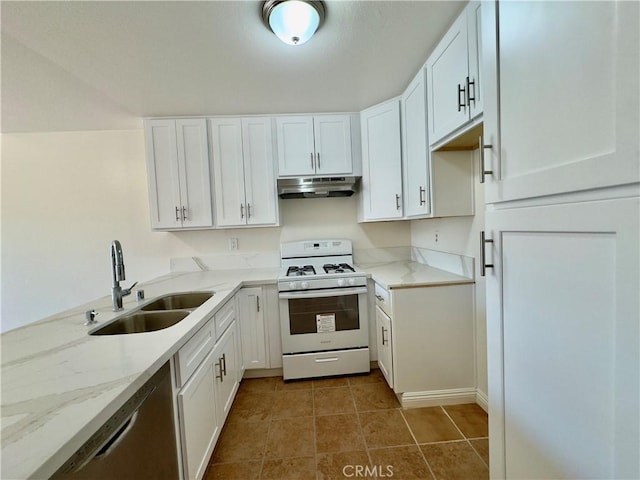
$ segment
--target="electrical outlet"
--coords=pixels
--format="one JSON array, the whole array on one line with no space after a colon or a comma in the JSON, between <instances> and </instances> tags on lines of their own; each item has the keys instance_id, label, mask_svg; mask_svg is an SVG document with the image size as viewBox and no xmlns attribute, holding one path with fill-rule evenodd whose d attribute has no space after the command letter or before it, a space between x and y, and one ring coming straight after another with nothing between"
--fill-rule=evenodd
<instances>
[{"instance_id":1,"label":"electrical outlet","mask_svg":"<svg viewBox=\"0 0 640 480\"><path fill-rule=\"evenodd\" d=\"M436 231L434 237L435 243L438 243L439 241L439 232Z\"/></svg>"},{"instance_id":2,"label":"electrical outlet","mask_svg":"<svg viewBox=\"0 0 640 480\"><path fill-rule=\"evenodd\" d=\"M229 250L238 250L239 246L238 245L238 238L234 237L232 237L228 239L228 244Z\"/></svg>"}]
</instances>

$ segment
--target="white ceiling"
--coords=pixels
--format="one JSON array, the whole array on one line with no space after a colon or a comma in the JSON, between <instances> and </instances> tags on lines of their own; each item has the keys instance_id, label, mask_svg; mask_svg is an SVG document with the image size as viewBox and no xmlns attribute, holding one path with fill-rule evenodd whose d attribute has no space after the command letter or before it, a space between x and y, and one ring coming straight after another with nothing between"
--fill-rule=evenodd
<instances>
[{"instance_id":1,"label":"white ceiling","mask_svg":"<svg viewBox=\"0 0 640 480\"><path fill-rule=\"evenodd\" d=\"M308 44L293 47L280 42L262 23L260 12L261 2L250 0L229 1L125 2L66 1L62 2L1 1L2 132L21 132L140 128L143 116L357 111L401 93L466 2L448 1L326 1L327 21Z\"/></svg>"}]
</instances>

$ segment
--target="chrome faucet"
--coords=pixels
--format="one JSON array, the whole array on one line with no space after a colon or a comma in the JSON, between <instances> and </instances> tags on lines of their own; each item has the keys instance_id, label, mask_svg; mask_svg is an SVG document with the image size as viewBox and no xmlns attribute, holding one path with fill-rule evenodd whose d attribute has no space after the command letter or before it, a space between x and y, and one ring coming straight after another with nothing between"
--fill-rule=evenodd
<instances>
[{"instance_id":1,"label":"chrome faucet","mask_svg":"<svg viewBox=\"0 0 640 480\"><path fill-rule=\"evenodd\" d=\"M112 281L112 299L113 311L120 311L123 307L123 298L131 293L131 291L137 282L133 284L127 289L122 289L118 283L125 280L125 269L121 244L118 240L114 240L111 245L111 259Z\"/></svg>"}]
</instances>

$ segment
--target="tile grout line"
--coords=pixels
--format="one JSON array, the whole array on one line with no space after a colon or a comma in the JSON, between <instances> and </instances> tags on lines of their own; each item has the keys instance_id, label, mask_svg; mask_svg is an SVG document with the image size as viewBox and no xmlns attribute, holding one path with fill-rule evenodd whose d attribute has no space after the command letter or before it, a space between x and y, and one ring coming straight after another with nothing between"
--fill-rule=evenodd
<instances>
[{"instance_id":1,"label":"tile grout line","mask_svg":"<svg viewBox=\"0 0 640 480\"><path fill-rule=\"evenodd\" d=\"M315 395L315 390L312 382L311 389L312 410L313 432L314 450L314 454L315 476L316 480L319 480L318 458L317 437L316 418Z\"/></svg>"},{"instance_id":2,"label":"tile grout line","mask_svg":"<svg viewBox=\"0 0 640 480\"><path fill-rule=\"evenodd\" d=\"M269 414L269 422L267 428L266 436L265 438L265 442L263 446L262 453L261 465L259 475L259 479L262 479L262 476L266 459L266 451L268 443L269 435L273 419L273 411L275 407L276 403L276 399L274 395L274 399ZM274 381L274 388L273 393L277 392L276 383Z\"/></svg>"},{"instance_id":3,"label":"tile grout line","mask_svg":"<svg viewBox=\"0 0 640 480\"><path fill-rule=\"evenodd\" d=\"M448 418L449 418L456 428L460 433L462 436L464 440L476 455L476 456L480 458L481 462L489 468L489 467L485 462L484 460L476 450L471 443L469 439L462 431L458 426L457 424L449 414L446 410L442 404L440 407Z\"/></svg>"},{"instance_id":4,"label":"tile grout line","mask_svg":"<svg viewBox=\"0 0 640 480\"><path fill-rule=\"evenodd\" d=\"M426 465L434 480L438 480L432 468L422 450L413 431L412 430L405 416L402 408L400 408L400 413L414 441L419 453Z\"/></svg>"},{"instance_id":5,"label":"tile grout line","mask_svg":"<svg viewBox=\"0 0 640 480\"><path fill-rule=\"evenodd\" d=\"M361 437L369 463L369 466L373 467L373 463L368 444L366 440L360 417L360 412L358 409L352 387L352 384L349 378L348 383L349 390L354 408L356 415L357 422L359 429L359 433Z\"/></svg>"}]
</instances>

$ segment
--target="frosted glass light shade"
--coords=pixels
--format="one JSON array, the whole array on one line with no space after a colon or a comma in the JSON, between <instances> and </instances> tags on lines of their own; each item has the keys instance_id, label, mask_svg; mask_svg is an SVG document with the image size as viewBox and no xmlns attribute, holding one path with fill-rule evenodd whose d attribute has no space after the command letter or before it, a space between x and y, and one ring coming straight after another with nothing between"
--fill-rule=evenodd
<instances>
[{"instance_id":1,"label":"frosted glass light shade","mask_svg":"<svg viewBox=\"0 0 640 480\"><path fill-rule=\"evenodd\" d=\"M263 18L267 21L270 28L283 42L292 45L301 45L307 42L315 33L324 17L324 8L321 2L312 2L301 0L286 0L278 2L266 2L263 7Z\"/></svg>"}]
</instances>

